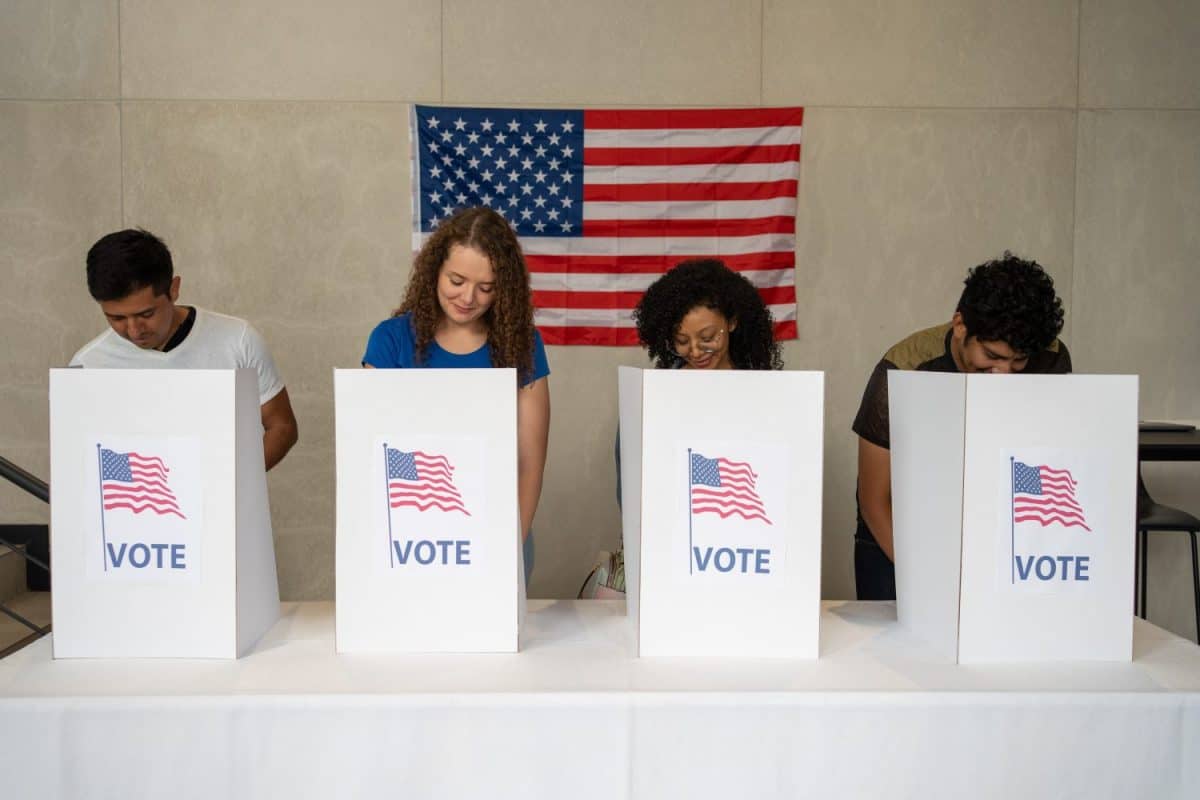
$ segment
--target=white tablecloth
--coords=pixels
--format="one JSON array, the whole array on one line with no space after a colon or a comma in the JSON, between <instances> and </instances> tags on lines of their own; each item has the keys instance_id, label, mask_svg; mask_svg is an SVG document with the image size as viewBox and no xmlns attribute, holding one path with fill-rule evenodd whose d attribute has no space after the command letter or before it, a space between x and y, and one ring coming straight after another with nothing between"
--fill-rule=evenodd
<instances>
[{"instance_id":1,"label":"white tablecloth","mask_svg":"<svg viewBox=\"0 0 1200 800\"><path fill-rule=\"evenodd\" d=\"M1146 798L1200 798L1200 647L1137 620L1134 663L969 667L939 663L896 624L892 604L830 603L824 607L820 661L637 659L622 605L606 601L534 601L518 655L338 656L333 653L333 608L327 603L284 603L283 618L247 657L235 662L182 660L52 660L46 639L0 662L0 798L369 798L376 797L653 798L865 797L876 798Z\"/></svg>"}]
</instances>

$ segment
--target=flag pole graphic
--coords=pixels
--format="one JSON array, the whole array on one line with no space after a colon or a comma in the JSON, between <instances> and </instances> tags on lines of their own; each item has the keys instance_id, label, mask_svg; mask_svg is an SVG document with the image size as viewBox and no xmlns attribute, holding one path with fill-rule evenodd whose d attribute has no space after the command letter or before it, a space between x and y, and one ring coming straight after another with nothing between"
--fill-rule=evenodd
<instances>
[{"instance_id":1,"label":"flag pole graphic","mask_svg":"<svg viewBox=\"0 0 1200 800\"><path fill-rule=\"evenodd\" d=\"M389 542L388 547L390 568L394 568L394 539L392 531L391 507L390 502L390 488L387 449L387 442L383 443L384 465L384 474L385 492L384 496L386 513L388 524Z\"/></svg>"},{"instance_id":2,"label":"flag pole graphic","mask_svg":"<svg viewBox=\"0 0 1200 800\"><path fill-rule=\"evenodd\" d=\"M1010 455L1010 564L1010 584L1015 585L1015 458Z\"/></svg>"},{"instance_id":3,"label":"flag pole graphic","mask_svg":"<svg viewBox=\"0 0 1200 800\"><path fill-rule=\"evenodd\" d=\"M688 548L689 566L689 574L693 574L694 551L693 546L692 521L693 514L692 509L692 487L693 483L692 464L692 451L689 447L688 452L687 470L688 472L688 497L689 519L689 544Z\"/></svg>"},{"instance_id":4,"label":"flag pole graphic","mask_svg":"<svg viewBox=\"0 0 1200 800\"><path fill-rule=\"evenodd\" d=\"M108 568L108 554L104 508L103 475L103 470L101 452L101 444L97 442L98 476L100 496L100 510L102 533L102 558L105 572Z\"/></svg>"}]
</instances>

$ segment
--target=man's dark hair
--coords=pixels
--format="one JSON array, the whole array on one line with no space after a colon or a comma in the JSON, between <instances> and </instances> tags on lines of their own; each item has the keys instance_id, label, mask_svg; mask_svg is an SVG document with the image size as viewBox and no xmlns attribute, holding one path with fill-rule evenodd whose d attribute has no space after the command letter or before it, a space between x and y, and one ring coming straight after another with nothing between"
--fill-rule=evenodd
<instances>
[{"instance_id":1,"label":"man's dark hair","mask_svg":"<svg viewBox=\"0 0 1200 800\"><path fill-rule=\"evenodd\" d=\"M1038 263L1021 259L1006 250L1001 259L986 262L970 270L957 309L962 316L968 336L984 341L999 341L1008 344L1016 353L1029 355L1051 346L1062 329L1064 315L1061 302L1055 292L1052 279Z\"/></svg>"},{"instance_id":2,"label":"man's dark hair","mask_svg":"<svg viewBox=\"0 0 1200 800\"><path fill-rule=\"evenodd\" d=\"M168 293L173 277L173 265L170 253L164 242L151 233L141 229L128 229L108 234L98 240L87 253L86 264L87 283L90 294L97 301L119 300L150 285L156 297Z\"/></svg>"}]
</instances>

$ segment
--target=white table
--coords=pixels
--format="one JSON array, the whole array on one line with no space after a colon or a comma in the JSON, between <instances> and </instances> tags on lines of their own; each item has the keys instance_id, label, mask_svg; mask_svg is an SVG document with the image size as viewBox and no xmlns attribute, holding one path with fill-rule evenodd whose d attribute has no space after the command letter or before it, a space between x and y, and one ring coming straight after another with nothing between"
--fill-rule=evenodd
<instances>
[{"instance_id":1,"label":"white table","mask_svg":"<svg viewBox=\"0 0 1200 800\"><path fill-rule=\"evenodd\" d=\"M380 797L651 798L868 797L875 798L1200 797L1200 648L1138 619L1134 663L967 667L936 662L895 623L893 604L827 603L822 620L820 661L636 659L622 606L610 601L534 601L518 655L422 656L336 656L333 650L333 609L329 603L284 603L284 617L248 656L238 661L52 660L46 639L0 662L0 798L361 798Z\"/></svg>"}]
</instances>

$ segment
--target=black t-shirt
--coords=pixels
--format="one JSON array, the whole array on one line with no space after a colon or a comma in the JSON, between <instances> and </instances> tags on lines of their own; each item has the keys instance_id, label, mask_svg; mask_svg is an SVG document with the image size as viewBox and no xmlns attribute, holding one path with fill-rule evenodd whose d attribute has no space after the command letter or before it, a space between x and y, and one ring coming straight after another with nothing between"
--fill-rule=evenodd
<instances>
[{"instance_id":1,"label":"black t-shirt","mask_svg":"<svg viewBox=\"0 0 1200 800\"><path fill-rule=\"evenodd\" d=\"M890 431L887 372L894 369L954 373L959 371L951 353L950 344L952 331L950 322L913 333L889 349L875 367L867 383L860 406L852 426L853 431L867 441L890 450ZM1032 354L1022 374L1066 374L1072 371L1071 359L1065 344L1056 339L1047 349ZM856 539L875 541L863 519L856 491L857 519Z\"/></svg>"}]
</instances>

